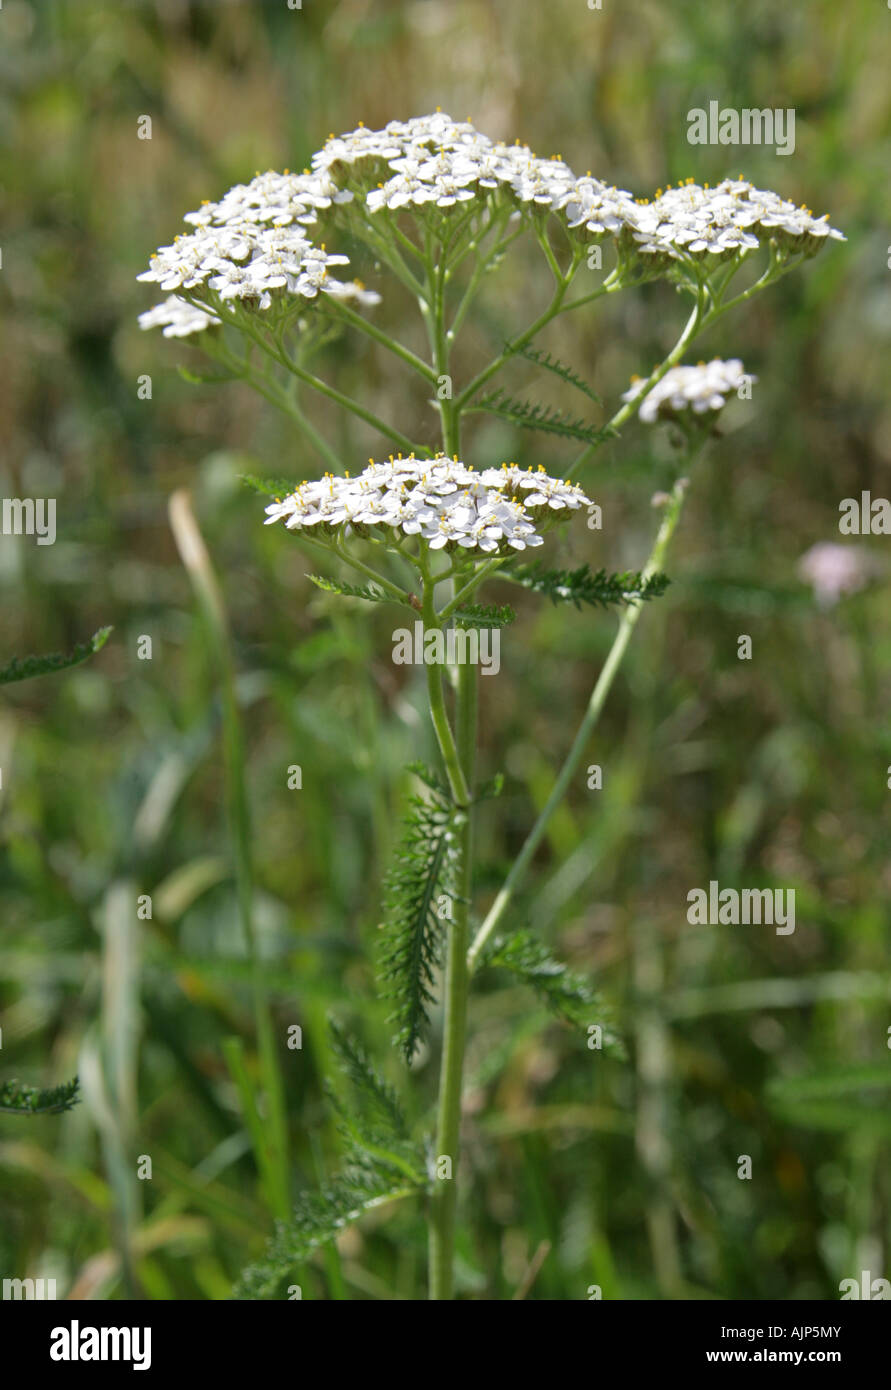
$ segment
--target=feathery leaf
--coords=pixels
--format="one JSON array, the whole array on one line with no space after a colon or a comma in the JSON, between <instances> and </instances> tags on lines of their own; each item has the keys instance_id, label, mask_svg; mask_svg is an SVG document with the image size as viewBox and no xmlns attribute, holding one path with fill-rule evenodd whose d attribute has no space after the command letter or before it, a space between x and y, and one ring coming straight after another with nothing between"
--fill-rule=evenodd
<instances>
[{"instance_id":1,"label":"feathery leaf","mask_svg":"<svg viewBox=\"0 0 891 1390\"><path fill-rule=\"evenodd\" d=\"M624 1050L620 1040L611 1030L608 1020L608 1011L588 980L557 959L531 931L521 930L507 938L496 939L484 954L482 964L505 968L531 987L550 1011L575 1027L583 1027L595 1023L602 1025L604 1049L623 1055Z\"/></svg>"},{"instance_id":2,"label":"feathery leaf","mask_svg":"<svg viewBox=\"0 0 891 1390\"><path fill-rule=\"evenodd\" d=\"M407 1130L405 1117L395 1089L381 1075L358 1040L352 1036L334 1019L329 1019L329 1028L333 1047L340 1068L350 1085L357 1103L356 1119L360 1124L366 1120L374 1126L381 1127L388 1136L398 1139L405 1138Z\"/></svg>"},{"instance_id":3,"label":"feathery leaf","mask_svg":"<svg viewBox=\"0 0 891 1390\"><path fill-rule=\"evenodd\" d=\"M552 407L534 402L515 400L499 388L468 407L468 411L494 414L521 428L553 434L584 442L591 446L598 444L617 432L610 426L599 427L586 423L582 418L572 419Z\"/></svg>"},{"instance_id":4,"label":"feathery leaf","mask_svg":"<svg viewBox=\"0 0 891 1390\"><path fill-rule=\"evenodd\" d=\"M392 601L389 596L376 586L362 585L355 586L344 582L332 580L326 577L307 573L307 578L320 590L349 597L359 598L376 603Z\"/></svg>"},{"instance_id":5,"label":"feathery leaf","mask_svg":"<svg viewBox=\"0 0 891 1390\"><path fill-rule=\"evenodd\" d=\"M294 479L278 478L261 478L254 475L244 474L240 476L240 480L244 485L261 494L279 500L294 493L298 485Z\"/></svg>"},{"instance_id":6,"label":"feathery leaf","mask_svg":"<svg viewBox=\"0 0 891 1390\"><path fill-rule=\"evenodd\" d=\"M537 561L532 564L499 570L499 577L546 596L554 602L573 602L578 609L584 604L604 607L636 601L645 601L662 596L671 581L660 571L644 579L641 572L622 572L610 574L604 569L594 571L586 564L575 570L547 570Z\"/></svg>"},{"instance_id":7,"label":"feathery leaf","mask_svg":"<svg viewBox=\"0 0 891 1390\"><path fill-rule=\"evenodd\" d=\"M532 363L555 374L581 392L597 404L602 404L600 396L580 377L573 370L570 366L553 357L550 353L524 347L519 354Z\"/></svg>"},{"instance_id":8,"label":"feathery leaf","mask_svg":"<svg viewBox=\"0 0 891 1390\"><path fill-rule=\"evenodd\" d=\"M7 1113L29 1115L61 1113L71 1109L78 1103L79 1081L76 1077L69 1081L53 1088L42 1089L20 1083L14 1080L0 1084L0 1113Z\"/></svg>"},{"instance_id":9,"label":"feathery leaf","mask_svg":"<svg viewBox=\"0 0 891 1390\"><path fill-rule=\"evenodd\" d=\"M236 1298L255 1300L273 1298L287 1276L321 1245L336 1238L346 1226L358 1220L366 1211L387 1201L421 1192L426 1187L426 1180L420 1168L413 1180L395 1166L357 1150L351 1153L344 1170L315 1193L302 1193L297 1201L290 1223L279 1223L261 1258L244 1270L233 1292Z\"/></svg>"},{"instance_id":10,"label":"feathery leaf","mask_svg":"<svg viewBox=\"0 0 891 1390\"><path fill-rule=\"evenodd\" d=\"M508 605L480 605L472 604L455 611L454 615L455 623L465 628L482 629L501 628L514 622L516 617L514 610Z\"/></svg>"},{"instance_id":11,"label":"feathery leaf","mask_svg":"<svg viewBox=\"0 0 891 1390\"><path fill-rule=\"evenodd\" d=\"M25 658L15 658L5 667L0 670L0 685L21 681L45 674L49 674L73 667L85 661L104 646L112 630L110 625L98 630L89 641L77 645L70 653L64 654L53 653L41 656L29 656Z\"/></svg>"},{"instance_id":12,"label":"feathery leaf","mask_svg":"<svg viewBox=\"0 0 891 1390\"><path fill-rule=\"evenodd\" d=\"M411 796L394 862L385 880L383 938L378 960L380 994L394 1005L389 1021L396 1024L394 1043L410 1062L426 1030L435 972L440 960L443 926L437 914L437 898L442 894L456 898L452 843L452 807L432 780L425 779L431 794L427 799Z\"/></svg>"}]
</instances>

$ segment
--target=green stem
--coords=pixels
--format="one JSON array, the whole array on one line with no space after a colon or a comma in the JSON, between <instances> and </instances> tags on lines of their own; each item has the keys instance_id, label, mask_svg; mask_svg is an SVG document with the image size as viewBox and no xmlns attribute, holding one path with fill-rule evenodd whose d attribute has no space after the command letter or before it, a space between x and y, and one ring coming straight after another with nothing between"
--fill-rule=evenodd
<instances>
[{"instance_id":1,"label":"green stem","mask_svg":"<svg viewBox=\"0 0 891 1390\"><path fill-rule=\"evenodd\" d=\"M391 598L402 605L413 606L410 602L409 594L390 581L373 568L346 551L341 546L336 540L332 540L331 547L335 554L346 564L373 581Z\"/></svg>"},{"instance_id":2,"label":"green stem","mask_svg":"<svg viewBox=\"0 0 891 1390\"><path fill-rule=\"evenodd\" d=\"M548 308L538 317L530 327L511 341L500 355L476 376L462 392L454 403L456 411L460 413L467 404L486 382L500 370L502 366L524 347L554 318L561 312L563 301L580 262L580 255L577 253L565 278L560 279Z\"/></svg>"},{"instance_id":3,"label":"green stem","mask_svg":"<svg viewBox=\"0 0 891 1390\"><path fill-rule=\"evenodd\" d=\"M183 298L196 307L212 312L219 318L240 330L268 356L302 382L358 418L411 454L428 452L382 420L361 404L305 369L294 359L288 355L278 341L271 339L256 327L247 312L234 311L219 298L211 305L184 293Z\"/></svg>"},{"instance_id":4,"label":"green stem","mask_svg":"<svg viewBox=\"0 0 891 1390\"><path fill-rule=\"evenodd\" d=\"M608 438L607 431L617 431L639 407L649 390L678 362L688 346L708 320L703 318L703 290L701 286L696 304L679 339L672 350L654 370L636 397L624 403L615 413L604 428L603 438ZM594 454L604 440L587 446L576 459L565 475L567 479L572 479Z\"/></svg>"},{"instance_id":5,"label":"green stem","mask_svg":"<svg viewBox=\"0 0 891 1390\"><path fill-rule=\"evenodd\" d=\"M449 932L444 991L445 1007L435 1147L437 1174L430 1202L429 1299L439 1301L453 1298L454 1247L457 1206L457 1178L460 1144L460 1125L464 1056L466 1043L469 978L467 958L472 873L473 814L470 804L454 818L460 867L458 891ZM472 796L476 744L477 670L467 663L459 669L458 739L460 757L469 792ZM444 1159L448 1159L447 1175L439 1173Z\"/></svg>"},{"instance_id":6,"label":"green stem","mask_svg":"<svg viewBox=\"0 0 891 1390\"><path fill-rule=\"evenodd\" d=\"M456 311L446 339L450 345L456 337L484 276L502 250L503 241L497 240L494 249L487 255L478 256L468 284ZM471 242L468 250L476 249L492 228L497 225L499 232L507 218L507 211L500 218L489 223L478 235L475 242Z\"/></svg>"},{"instance_id":7,"label":"green stem","mask_svg":"<svg viewBox=\"0 0 891 1390\"><path fill-rule=\"evenodd\" d=\"M468 969L472 974L487 943L497 929L510 905L554 813L569 788L584 754L591 734L597 723L643 608L642 601L631 602L623 613L615 639L590 697L586 711L570 750L558 774L549 797L522 847L474 940L468 954ZM643 575L644 581L661 568L681 512L685 487L683 480L675 485Z\"/></svg>"},{"instance_id":8,"label":"green stem","mask_svg":"<svg viewBox=\"0 0 891 1390\"><path fill-rule=\"evenodd\" d=\"M434 370L430 366L414 353L339 300L332 300L332 304L336 306L333 313L328 311L330 317L341 317L358 330L395 355L419 375L432 384L437 380Z\"/></svg>"},{"instance_id":9,"label":"green stem","mask_svg":"<svg viewBox=\"0 0 891 1390\"><path fill-rule=\"evenodd\" d=\"M431 665L427 669L431 710L457 808L454 820L458 874L458 894L448 932L444 986L443 1035L435 1138L436 1176L429 1207L428 1296L433 1301L452 1300L454 1284L454 1258L462 1083L467 1024L469 976L466 957L470 931L469 913L472 890L472 799L475 771L478 693L476 668L466 664L458 668L456 700L458 739L456 747L445 714L441 669ZM434 367L438 375L448 375L450 344L445 327L445 255L441 255L436 269L432 259L427 262L430 312L428 326ZM439 402L444 453L450 456L460 454L460 404L445 399ZM424 608L432 612L435 578L425 576Z\"/></svg>"},{"instance_id":10,"label":"green stem","mask_svg":"<svg viewBox=\"0 0 891 1390\"><path fill-rule=\"evenodd\" d=\"M461 810L466 810L470 801L469 789L445 706L442 669L436 662L425 665L430 713L455 805ZM435 581L428 577L424 584L422 608L422 615L425 631L440 628L440 623L435 612L433 601Z\"/></svg>"},{"instance_id":11,"label":"green stem","mask_svg":"<svg viewBox=\"0 0 891 1390\"><path fill-rule=\"evenodd\" d=\"M304 414L294 398L269 376L257 372L250 364L246 357L240 360L222 341L209 346L211 339L201 345L208 356L225 364L236 377L246 380L258 393L288 416L304 435L313 447L335 472L339 472L341 467L339 458L324 438Z\"/></svg>"},{"instance_id":12,"label":"green stem","mask_svg":"<svg viewBox=\"0 0 891 1390\"><path fill-rule=\"evenodd\" d=\"M497 572L498 568L507 562L508 557L502 556L489 561L477 568L472 576L457 592L449 602L444 606L439 615L440 621L444 621L454 613L477 589L490 575Z\"/></svg>"}]
</instances>

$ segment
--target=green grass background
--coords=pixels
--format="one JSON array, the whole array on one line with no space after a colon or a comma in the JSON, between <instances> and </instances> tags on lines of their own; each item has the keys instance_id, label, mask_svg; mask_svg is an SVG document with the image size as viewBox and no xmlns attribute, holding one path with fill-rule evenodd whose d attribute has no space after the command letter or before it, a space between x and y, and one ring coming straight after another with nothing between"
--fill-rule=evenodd
<instances>
[{"instance_id":1,"label":"green grass background","mask_svg":"<svg viewBox=\"0 0 891 1390\"><path fill-rule=\"evenodd\" d=\"M632 1298L836 1298L841 1278L889 1273L891 1080L889 939L889 539L865 538L879 572L868 590L821 614L795 568L814 541L837 538L838 502L865 489L891 497L890 11L876 0L730 4L495 0L224 3L5 0L0 17L0 181L3 204L0 361L2 495L58 498L57 544L0 537L0 657L64 648L113 622L106 650L69 675L8 688L0 705L0 1077L50 1085L80 1069L86 1101L61 1118L0 1118L0 1276L47 1275L75 1297L223 1298L270 1228L221 1041L241 1034L253 1066L253 1028L224 818L219 702L209 644L166 523L168 494L187 485L224 588L235 642L256 858L258 923L278 1034L302 1026L303 1051L283 1050L296 1191L337 1166L337 1135L319 1080L328 1066L325 1015L332 1008L400 1078L368 963L409 759L432 755L415 677L389 661L391 618L317 593L303 576L314 567L237 480L245 471L299 477L317 468L289 424L244 387L191 386L176 373L191 350L138 329L135 316L155 300L134 278L192 207L265 168L303 167L328 134L442 108L642 195L692 174L701 182L740 173L830 217L849 237L715 328L693 356L740 356L759 380L748 412L733 411L700 469L670 566L672 588L646 615L590 753L606 774L602 793L579 783L553 822L516 916L599 981L629 1047L627 1062L607 1058L539 1011L527 992L484 980L471 1006L459 1286L463 1297L511 1299L540 1255L529 1299ZM524 596L502 647L502 674L483 683L481 774L506 773L506 795L479 815L477 901L489 901L548 789L615 627L612 616L554 608ZM608 404L675 342L685 308L659 284L574 314L541 341L591 381ZM556 560L625 569L643 562L653 521L649 498L670 476L665 440L634 424L582 480L605 511L601 535L577 527ZM305 1298L412 1299L424 1290L423 1213L410 1207L376 1214L299 1272ZM437 417L420 392L364 341L344 339L327 356L324 369L410 433L434 441ZM722 105L796 108L796 153L688 146L685 113L715 97ZM709 882L796 889L797 932L687 926L686 893ZM481 300L459 376L547 301L546 268L519 253ZM476 419L466 439L479 464L516 456L560 470L565 451ZM379 320L415 343L413 308L370 263L355 270L386 295ZM313 419L359 467L382 442L313 407ZM436 1040L405 1085L421 1115L435 1087ZM134 1179L135 1155L152 1157L152 1181ZM137 895L152 894L152 920L136 919ZM753 661L737 660L738 634L752 636ZM286 789L291 763L303 766L303 791ZM152 115L153 139L136 139L142 114ZM152 400L136 396L141 373L152 375Z\"/></svg>"}]
</instances>

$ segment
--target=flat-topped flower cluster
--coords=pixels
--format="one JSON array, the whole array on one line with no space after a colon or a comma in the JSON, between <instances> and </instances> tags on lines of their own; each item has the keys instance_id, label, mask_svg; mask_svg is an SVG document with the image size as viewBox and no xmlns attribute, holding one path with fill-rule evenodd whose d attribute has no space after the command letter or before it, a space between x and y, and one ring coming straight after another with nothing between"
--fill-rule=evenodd
<instances>
[{"instance_id":1,"label":"flat-topped flower cluster","mask_svg":"<svg viewBox=\"0 0 891 1390\"><path fill-rule=\"evenodd\" d=\"M698 415L719 412L724 406L728 395L737 391L745 382L754 382L756 378L746 374L740 359L723 360L716 358L709 362L695 365L681 365L671 368L645 395L638 415L644 423L652 423L661 418L677 418L689 410ZM633 401L643 394L647 383L644 379L634 378L630 387L621 398L625 401Z\"/></svg>"},{"instance_id":2,"label":"flat-topped flower cluster","mask_svg":"<svg viewBox=\"0 0 891 1390\"><path fill-rule=\"evenodd\" d=\"M688 181L676 189L659 190L655 200L636 200L630 192L610 186L590 174L579 179L561 157L539 158L525 145L494 142L468 122L457 122L439 111L432 115L389 123L382 131L370 130L363 125L347 135L332 137L313 158L313 168L338 180L365 162L384 163L393 175L365 193L369 211L432 204L447 209L500 187L508 188L520 205L530 204L564 214L568 228L583 227L595 235L629 233L641 251L664 253L675 257L685 252L722 254L729 250L752 248L773 237L783 237L802 250L802 238L813 238L815 248L826 236L844 240L842 234L828 225L828 215L820 218L769 191L761 191L742 179L726 180L713 189Z\"/></svg>"},{"instance_id":3,"label":"flat-topped flower cluster","mask_svg":"<svg viewBox=\"0 0 891 1390\"><path fill-rule=\"evenodd\" d=\"M205 289L213 290L222 300L243 299L262 310L270 308L275 290L310 302L322 292L332 297L370 305L380 302L380 296L357 282L343 282L329 275L330 267L349 264L349 258L315 245L303 229L316 220L319 210L352 199L352 193L338 191L326 176L267 173L229 190L219 203L207 203L184 219L196 229L180 235L152 256L149 268L136 278L158 283L164 291L184 289L200 297ZM220 321L215 314L203 313L176 294L140 317L141 328L166 325L166 336L186 336Z\"/></svg>"},{"instance_id":4,"label":"flat-topped flower cluster","mask_svg":"<svg viewBox=\"0 0 891 1390\"><path fill-rule=\"evenodd\" d=\"M829 225L828 214L818 219L806 207L798 207L773 192L758 189L744 179L725 179L714 188L698 185L691 179L673 189L659 190L655 200L638 203L626 221L639 250L646 254L662 254L677 259L681 254L722 255L743 249L753 249L773 239L788 250L815 253L827 238L845 240L842 233Z\"/></svg>"},{"instance_id":5,"label":"flat-topped flower cluster","mask_svg":"<svg viewBox=\"0 0 891 1390\"><path fill-rule=\"evenodd\" d=\"M370 463L358 477L329 475L302 483L293 494L266 507L267 525L281 520L289 530L312 530L319 539L343 527L345 533L365 534L372 528L384 528L401 545L404 537L416 536L433 550L457 548L491 553L530 548L543 544L542 531L590 503L582 490L570 482L550 477L542 467L527 470L512 463L478 472L459 460L443 455L427 460L411 455Z\"/></svg>"},{"instance_id":6,"label":"flat-topped flower cluster","mask_svg":"<svg viewBox=\"0 0 891 1390\"><path fill-rule=\"evenodd\" d=\"M158 251L139 279L158 283L164 291L185 290L212 312L186 314L179 295L141 316L141 327L163 326L168 336L184 336L216 324L214 295L265 310L289 296L308 303L321 294L370 306L381 298L358 283L332 278L329 268L348 264L348 258L315 245L306 231L324 215L336 221L338 209L359 201L370 215L408 210L424 217L436 209L440 215L503 195L516 215L555 213L572 237L613 237L638 254L670 263L693 257L725 256L773 242L788 251L812 254L829 238L845 240L828 220L745 181L727 179L712 189L689 180L675 189L659 190L654 200L639 199L588 174L579 179L561 157L539 158L525 145L494 142L471 125L439 112L371 130L362 125L352 132L330 138L303 173L269 171L229 190L218 203L206 202L184 219L194 228Z\"/></svg>"}]
</instances>

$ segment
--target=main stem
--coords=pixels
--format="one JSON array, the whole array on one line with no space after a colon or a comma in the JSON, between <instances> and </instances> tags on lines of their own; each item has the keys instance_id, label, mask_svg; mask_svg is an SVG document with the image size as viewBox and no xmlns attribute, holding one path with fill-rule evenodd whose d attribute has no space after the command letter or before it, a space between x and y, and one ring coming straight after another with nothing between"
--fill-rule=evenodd
<instances>
[{"instance_id":1,"label":"main stem","mask_svg":"<svg viewBox=\"0 0 891 1390\"><path fill-rule=\"evenodd\" d=\"M453 1296L453 1275L463 1067L466 1037L469 975L467 961L469 938L469 906L472 887L472 852L473 814L471 805L455 814L456 849L459 861L457 901L453 905L453 917L449 928L444 989L445 1005L435 1148L437 1176L430 1204L429 1277L429 1299L450 1300ZM468 664L459 669L458 706L458 749L465 780L472 785L476 735L476 668Z\"/></svg>"},{"instance_id":2,"label":"main stem","mask_svg":"<svg viewBox=\"0 0 891 1390\"><path fill-rule=\"evenodd\" d=\"M460 771L458 784L463 794L460 805L452 778L453 796L457 804L454 827L457 861L457 899L452 905L452 919L449 925L444 982L444 1016L435 1143L436 1176L429 1209L429 1300L452 1300L454 1285L454 1257L462 1087L467 1025L469 974L467 962L470 927L469 917L472 882L473 793L476 757L478 690L476 667L468 663L458 667L456 685L456 734L454 745ZM428 281L429 326L434 368L438 377L448 376L450 344L445 325L445 255L435 269L431 266ZM460 452L460 404L448 399L439 401L444 452L450 457Z\"/></svg>"}]
</instances>

